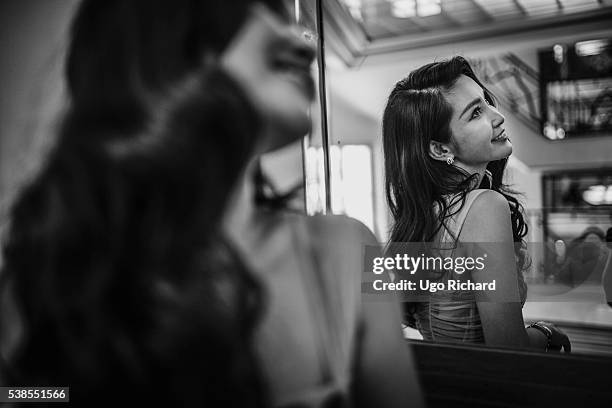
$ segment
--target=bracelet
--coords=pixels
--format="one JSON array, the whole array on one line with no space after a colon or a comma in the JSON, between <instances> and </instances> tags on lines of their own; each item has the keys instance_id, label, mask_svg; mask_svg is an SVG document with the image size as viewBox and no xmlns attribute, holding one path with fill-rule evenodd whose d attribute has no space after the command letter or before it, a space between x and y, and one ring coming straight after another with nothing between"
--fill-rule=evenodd
<instances>
[{"instance_id":1,"label":"bracelet","mask_svg":"<svg viewBox=\"0 0 612 408\"><path fill-rule=\"evenodd\" d=\"M547 352L551 344L553 334L550 328L543 324L545 323L540 321L541 322L535 322L525 327L528 328L534 328L546 335L547 339L547 343L545 349Z\"/></svg>"}]
</instances>

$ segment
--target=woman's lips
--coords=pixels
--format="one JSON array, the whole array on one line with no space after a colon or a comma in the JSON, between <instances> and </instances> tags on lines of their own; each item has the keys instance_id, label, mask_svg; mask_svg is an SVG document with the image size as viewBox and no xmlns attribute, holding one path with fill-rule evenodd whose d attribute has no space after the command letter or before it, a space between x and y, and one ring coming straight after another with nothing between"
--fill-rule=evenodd
<instances>
[{"instance_id":1,"label":"woman's lips","mask_svg":"<svg viewBox=\"0 0 612 408\"><path fill-rule=\"evenodd\" d=\"M504 129L498 136L493 139L492 138L492 142L504 142L509 139L507 135L505 130Z\"/></svg>"},{"instance_id":2,"label":"woman's lips","mask_svg":"<svg viewBox=\"0 0 612 408\"><path fill-rule=\"evenodd\" d=\"M284 76L298 85L300 89L304 92L307 99L312 100L315 95L315 86L314 81L309 71L304 72L296 70L290 70L283 73Z\"/></svg>"},{"instance_id":3,"label":"woman's lips","mask_svg":"<svg viewBox=\"0 0 612 408\"><path fill-rule=\"evenodd\" d=\"M315 97L315 84L311 72L311 60L308 58L304 58L298 55L284 54L275 61L275 66L278 72L284 77L294 83L304 92L306 97L311 100Z\"/></svg>"}]
</instances>

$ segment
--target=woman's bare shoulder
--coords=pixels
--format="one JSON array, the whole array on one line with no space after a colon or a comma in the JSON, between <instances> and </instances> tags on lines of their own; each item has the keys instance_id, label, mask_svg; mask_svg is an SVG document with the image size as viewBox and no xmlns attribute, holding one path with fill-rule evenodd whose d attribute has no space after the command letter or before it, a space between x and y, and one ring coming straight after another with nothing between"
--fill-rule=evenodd
<instances>
[{"instance_id":1,"label":"woman's bare shoulder","mask_svg":"<svg viewBox=\"0 0 612 408\"><path fill-rule=\"evenodd\" d=\"M315 251L320 258L331 264L349 266L353 269L357 266L356 262L361 262L366 247L370 246L379 248L380 246L374 235L364 224L357 220L343 215L320 215L310 216L294 214L285 219L291 224L292 228L300 228L305 235L300 234L305 241L303 245Z\"/></svg>"},{"instance_id":2,"label":"woman's bare shoulder","mask_svg":"<svg viewBox=\"0 0 612 408\"><path fill-rule=\"evenodd\" d=\"M501 193L491 190L487 190L481 192L475 199L467 214L461 233L461 239L465 242L494 242L505 241L512 238L512 234L510 216L510 211L507 199Z\"/></svg>"},{"instance_id":3,"label":"woman's bare shoulder","mask_svg":"<svg viewBox=\"0 0 612 408\"><path fill-rule=\"evenodd\" d=\"M486 189L488 190L476 190L470 193L479 193L477 197L475 198L471 207L468 213L468 216L477 216L486 217L502 215L504 214L509 215L510 213L507 199L500 193L496 191Z\"/></svg>"},{"instance_id":4,"label":"woman's bare shoulder","mask_svg":"<svg viewBox=\"0 0 612 408\"><path fill-rule=\"evenodd\" d=\"M305 218L310 230L316 238L324 239L329 238L336 240L339 239L353 243L368 245L376 245L378 244L374 235L364 224L357 220L343 215L316 215Z\"/></svg>"}]
</instances>

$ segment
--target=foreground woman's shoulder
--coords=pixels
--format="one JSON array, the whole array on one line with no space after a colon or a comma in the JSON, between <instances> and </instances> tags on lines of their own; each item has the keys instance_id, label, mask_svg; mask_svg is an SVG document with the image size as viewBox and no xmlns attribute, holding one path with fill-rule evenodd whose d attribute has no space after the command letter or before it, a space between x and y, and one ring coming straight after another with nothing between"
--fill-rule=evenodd
<instances>
[{"instance_id":1,"label":"foreground woman's shoulder","mask_svg":"<svg viewBox=\"0 0 612 408\"><path fill-rule=\"evenodd\" d=\"M356 260L361 260L366 247L371 246L379 248L380 246L374 235L364 224L357 220L343 215L320 215L310 216L293 214L289 216L291 228L297 232L297 236L301 237L303 245L314 251L317 255L334 263L338 262L351 263Z\"/></svg>"},{"instance_id":2,"label":"foreground woman's shoulder","mask_svg":"<svg viewBox=\"0 0 612 408\"><path fill-rule=\"evenodd\" d=\"M364 224L357 220L343 215L317 215L306 217L306 222L311 232L317 237L323 239L328 238L348 240L355 243L360 243L364 245L371 245L376 244L376 239L373 234Z\"/></svg>"}]
</instances>

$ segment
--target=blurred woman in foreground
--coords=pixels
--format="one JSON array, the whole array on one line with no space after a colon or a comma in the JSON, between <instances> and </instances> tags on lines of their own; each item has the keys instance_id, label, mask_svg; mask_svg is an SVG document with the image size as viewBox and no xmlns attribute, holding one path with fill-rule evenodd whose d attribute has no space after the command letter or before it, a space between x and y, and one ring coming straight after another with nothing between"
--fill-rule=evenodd
<instances>
[{"instance_id":1,"label":"blurred woman in foreground","mask_svg":"<svg viewBox=\"0 0 612 408\"><path fill-rule=\"evenodd\" d=\"M421 398L409 349L402 343L397 310L392 302L360 303L361 245L375 242L363 225L345 218L307 217L262 209L254 205L253 173L259 155L298 139L310 129L308 112L314 89L309 69L315 52L288 21L281 1L97 0L84 0L73 23L66 68L70 105L59 133L59 139L40 173L26 186L12 208L10 228L4 250L3 287L19 308L20 328L3 326L0 333L20 332L18 344L3 344L6 383L25 386L70 386L71 403L101 407L118 400L145 405L242 407L253 406L420 406Z\"/></svg>"}]
</instances>

